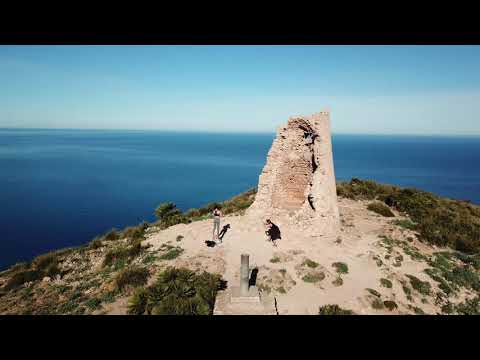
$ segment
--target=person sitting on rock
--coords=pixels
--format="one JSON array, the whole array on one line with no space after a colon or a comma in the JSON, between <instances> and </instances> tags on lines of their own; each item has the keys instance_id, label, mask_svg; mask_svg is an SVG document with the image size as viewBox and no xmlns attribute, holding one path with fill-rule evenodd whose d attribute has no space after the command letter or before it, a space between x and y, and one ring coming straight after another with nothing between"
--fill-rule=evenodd
<instances>
[{"instance_id":1,"label":"person sitting on rock","mask_svg":"<svg viewBox=\"0 0 480 360\"><path fill-rule=\"evenodd\" d=\"M272 223L270 219L267 219L265 225L266 225L266 229L265 233L267 236L267 241L271 241L273 245L273 246L277 247L276 240L281 239L280 229L279 228L276 224Z\"/></svg>"}]
</instances>

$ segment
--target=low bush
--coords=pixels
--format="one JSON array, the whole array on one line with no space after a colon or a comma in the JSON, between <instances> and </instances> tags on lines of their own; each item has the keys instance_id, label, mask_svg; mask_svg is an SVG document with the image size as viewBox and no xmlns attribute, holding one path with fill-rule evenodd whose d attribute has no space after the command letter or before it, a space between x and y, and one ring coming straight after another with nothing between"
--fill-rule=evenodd
<instances>
[{"instance_id":1,"label":"low bush","mask_svg":"<svg viewBox=\"0 0 480 360\"><path fill-rule=\"evenodd\" d=\"M100 237L96 237L88 244L88 248L92 250L98 249L102 247L103 247L103 243L101 238Z\"/></svg>"},{"instance_id":2,"label":"low bush","mask_svg":"<svg viewBox=\"0 0 480 360\"><path fill-rule=\"evenodd\" d=\"M176 258L181 255L184 251L182 248L177 246L178 247L173 247L166 252L159 256L159 259L164 260L172 260Z\"/></svg>"},{"instance_id":3,"label":"low bush","mask_svg":"<svg viewBox=\"0 0 480 360\"><path fill-rule=\"evenodd\" d=\"M128 287L135 287L142 286L146 284L149 276L149 273L147 269L142 267L136 266L131 266L124 269L118 273L115 279L115 285L117 289L121 291Z\"/></svg>"},{"instance_id":4,"label":"low bush","mask_svg":"<svg viewBox=\"0 0 480 360\"><path fill-rule=\"evenodd\" d=\"M313 273L304 275L302 278L303 281L310 283L315 283L321 281L325 278L325 274L323 272L319 272L317 273Z\"/></svg>"},{"instance_id":5,"label":"low bush","mask_svg":"<svg viewBox=\"0 0 480 360\"><path fill-rule=\"evenodd\" d=\"M381 286L388 288L392 288L392 282L390 280L383 278L380 279Z\"/></svg>"},{"instance_id":6,"label":"low bush","mask_svg":"<svg viewBox=\"0 0 480 360\"><path fill-rule=\"evenodd\" d=\"M409 230L416 230L417 225L410 220L408 219L403 219L401 220L397 220L393 221L393 224Z\"/></svg>"},{"instance_id":7,"label":"low bush","mask_svg":"<svg viewBox=\"0 0 480 360\"><path fill-rule=\"evenodd\" d=\"M392 311L398 308L398 306L395 302L390 300L387 300L383 302L383 305L390 311Z\"/></svg>"},{"instance_id":8,"label":"low bush","mask_svg":"<svg viewBox=\"0 0 480 360\"><path fill-rule=\"evenodd\" d=\"M352 311L347 309L342 309L339 305L335 304L330 304L322 306L319 309L319 315L354 315L356 314Z\"/></svg>"},{"instance_id":9,"label":"low bush","mask_svg":"<svg viewBox=\"0 0 480 360\"><path fill-rule=\"evenodd\" d=\"M301 264L304 265L305 265L311 268L315 268L318 267L319 264L316 262L309 259L307 259Z\"/></svg>"},{"instance_id":10,"label":"low bush","mask_svg":"<svg viewBox=\"0 0 480 360\"><path fill-rule=\"evenodd\" d=\"M189 221L176 206L174 203L169 202L167 203L162 203L155 209L154 213L158 219L158 223L162 229L164 229L177 224L183 223L187 223Z\"/></svg>"},{"instance_id":11,"label":"low bush","mask_svg":"<svg viewBox=\"0 0 480 360\"><path fill-rule=\"evenodd\" d=\"M337 287L340 286L344 285L343 284L343 279L339 276L334 280L333 279L332 284Z\"/></svg>"},{"instance_id":12,"label":"low bush","mask_svg":"<svg viewBox=\"0 0 480 360\"><path fill-rule=\"evenodd\" d=\"M367 207L367 209L385 217L393 217L395 216L388 206L383 203L379 202L372 202L374 203L370 203Z\"/></svg>"},{"instance_id":13,"label":"low bush","mask_svg":"<svg viewBox=\"0 0 480 360\"><path fill-rule=\"evenodd\" d=\"M103 262L103 266L109 266L113 264L118 261L128 262L140 254L142 249L140 241L135 241L132 245L128 246L120 246L109 250L105 255Z\"/></svg>"},{"instance_id":14,"label":"low bush","mask_svg":"<svg viewBox=\"0 0 480 360\"><path fill-rule=\"evenodd\" d=\"M412 275L405 275L409 278L412 288L419 292L421 294L425 295L429 295L431 292L431 285L430 283L426 281L422 281L416 277Z\"/></svg>"},{"instance_id":15,"label":"low bush","mask_svg":"<svg viewBox=\"0 0 480 360\"><path fill-rule=\"evenodd\" d=\"M348 267L346 263L340 262L336 262L332 264L332 267L336 268L337 273L343 274L347 274L348 272Z\"/></svg>"},{"instance_id":16,"label":"low bush","mask_svg":"<svg viewBox=\"0 0 480 360\"><path fill-rule=\"evenodd\" d=\"M480 253L480 206L463 201L442 198L431 193L411 188L403 189L396 186L381 184L372 181L362 180L353 178L350 182L337 183L337 195L353 199L380 200L390 207L407 214L415 224L414 229L420 233L421 239L438 246L449 246L464 253L471 254Z\"/></svg>"},{"instance_id":17,"label":"low bush","mask_svg":"<svg viewBox=\"0 0 480 360\"><path fill-rule=\"evenodd\" d=\"M27 270L21 271L15 273L6 283L3 288L4 290L9 291L18 287L22 285L27 282L35 281L44 278L44 273L40 270Z\"/></svg>"},{"instance_id":18,"label":"low bush","mask_svg":"<svg viewBox=\"0 0 480 360\"><path fill-rule=\"evenodd\" d=\"M368 292L376 297L380 298L381 296L381 294L377 291L373 289L369 288L366 288L366 289Z\"/></svg>"},{"instance_id":19,"label":"low bush","mask_svg":"<svg viewBox=\"0 0 480 360\"><path fill-rule=\"evenodd\" d=\"M201 274L197 274L187 269L176 269L171 267L160 274L156 282L151 286L145 289L137 289L129 301L128 310L128 314L175 315L212 315L213 309L217 292L221 285L221 276L204 272Z\"/></svg>"}]
</instances>

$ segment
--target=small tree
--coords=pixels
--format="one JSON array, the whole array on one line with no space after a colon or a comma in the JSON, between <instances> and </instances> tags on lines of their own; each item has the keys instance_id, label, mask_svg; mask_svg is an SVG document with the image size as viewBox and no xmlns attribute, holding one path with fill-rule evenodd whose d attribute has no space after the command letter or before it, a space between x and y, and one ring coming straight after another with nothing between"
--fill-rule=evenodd
<instances>
[{"instance_id":1,"label":"small tree","mask_svg":"<svg viewBox=\"0 0 480 360\"><path fill-rule=\"evenodd\" d=\"M155 210L155 214L160 221L160 225L164 228L178 224L187 222L187 220L180 210L175 207L177 206L173 203L161 203Z\"/></svg>"}]
</instances>

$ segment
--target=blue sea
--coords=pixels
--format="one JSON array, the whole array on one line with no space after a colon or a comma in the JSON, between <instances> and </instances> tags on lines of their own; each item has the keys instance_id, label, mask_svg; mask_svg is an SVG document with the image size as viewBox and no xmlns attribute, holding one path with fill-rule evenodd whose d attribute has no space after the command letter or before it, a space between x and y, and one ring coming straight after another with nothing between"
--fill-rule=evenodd
<instances>
[{"instance_id":1,"label":"blue sea","mask_svg":"<svg viewBox=\"0 0 480 360\"><path fill-rule=\"evenodd\" d=\"M173 201L182 211L212 202L227 199L256 185L275 134L219 134L148 131L50 130L0 129L0 269L51 250L85 243L113 227L118 228L154 220L153 210L159 203ZM375 136L350 135L333 135L334 162L337 180L348 180L355 177L427 190L443 196L480 203L480 137Z\"/></svg>"}]
</instances>

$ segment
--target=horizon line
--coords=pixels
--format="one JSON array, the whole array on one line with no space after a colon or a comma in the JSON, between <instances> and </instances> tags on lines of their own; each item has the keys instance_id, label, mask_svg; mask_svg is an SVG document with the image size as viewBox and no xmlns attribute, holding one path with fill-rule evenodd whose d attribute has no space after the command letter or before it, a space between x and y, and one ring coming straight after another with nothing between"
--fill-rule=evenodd
<instances>
[{"instance_id":1,"label":"horizon line","mask_svg":"<svg viewBox=\"0 0 480 360\"><path fill-rule=\"evenodd\" d=\"M215 134L242 134L275 135L276 131L259 131L237 130L225 130L221 131L193 129L192 130L178 129L140 129L118 128L117 129L111 128L48 128L26 127L0 127L0 131L5 130L21 130L54 131L118 131L141 132L157 132L180 133L192 133ZM455 133L451 134L439 133L379 133L372 132L368 133L340 132L332 132L332 135L349 135L372 136L420 136L443 137L480 137L480 133Z\"/></svg>"}]
</instances>

